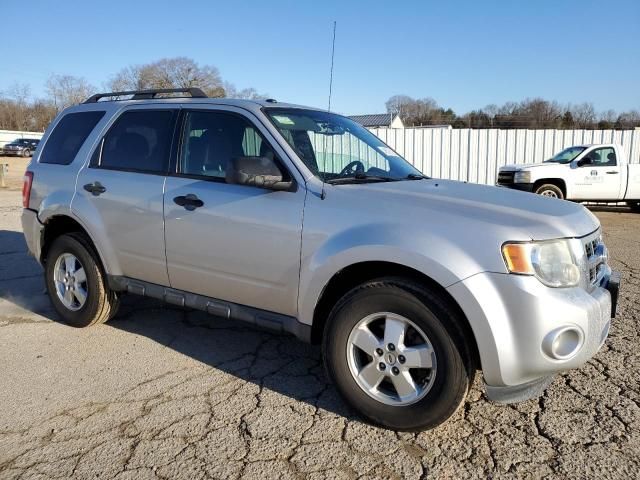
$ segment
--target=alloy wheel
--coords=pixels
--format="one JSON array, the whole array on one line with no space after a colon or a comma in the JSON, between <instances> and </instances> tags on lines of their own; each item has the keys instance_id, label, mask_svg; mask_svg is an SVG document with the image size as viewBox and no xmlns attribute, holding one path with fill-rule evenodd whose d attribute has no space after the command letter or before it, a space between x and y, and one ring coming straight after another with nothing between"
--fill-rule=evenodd
<instances>
[{"instance_id":1,"label":"alloy wheel","mask_svg":"<svg viewBox=\"0 0 640 480\"><path fill-rule=\"evenodd\" d=\"M55 287L58 298L65 307L72 311L80 310L86 302L88 294L88 287L85 270L77 257L70 253L63 253L57 258L54 268L54 279Z\"/></svg>"},{"instance_id":2,"label":"alloy wheel","mask_svg":"<svg viewBox=\"0 0 640 480\"><path fill-rule=\"evenodd\" d=\"M398 314L387 312L379 312L367 316L358 322L349 335L347 346L347 358L349 369L358 386L374 399L387 405L400 406L412 404L423 398L430 390L434 383L437 367L435 352L427 335L412 321Z\"/></svg>"}]
</instances>

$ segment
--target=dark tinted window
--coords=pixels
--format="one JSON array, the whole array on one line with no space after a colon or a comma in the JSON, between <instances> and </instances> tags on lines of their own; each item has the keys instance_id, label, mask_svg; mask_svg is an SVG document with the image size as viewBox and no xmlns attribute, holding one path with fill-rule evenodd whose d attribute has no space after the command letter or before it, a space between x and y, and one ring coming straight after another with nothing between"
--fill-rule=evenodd
<instances>
[{"instance_id":1,"label":"dark tinted window","mask_svg":"<svg viewBox=\"0 0 640 480\"><path fill-rule=\"evenodd\" d=\"M40 163L68 165L73 161L82 145L92 130L104 115L105 111L92 111L86 112L72 113L68 114L61 119L55 127L45 145L39 160Z\"/></svg>"},{"instance_id":2,"label":"dark tinted window","mask_svg":"<svg viewBox=\"0 0 640 480\"><path fill-rule=\"evenodd\" d=\"M99 166L106 168L158 173L167 172L173 128L174 111L145 110L126 112L120 116L105 137Z\"/></svg>"},{"instance_id":3,"label":"dark tinted window","mask_svg":"<svg viewBox=\"0 0 640 480\"><path fill-rule=\"evenodd\" d=\"M224 178L226 173L227 165L232 158L254 156L267 156L273 159L275 154L272 149L247 119L233 114L218 112L193 111L187 113L185 121L184 138L180 160L180 173L191 175L202 175L211 177Z\"/></svg>"}]
</instances>

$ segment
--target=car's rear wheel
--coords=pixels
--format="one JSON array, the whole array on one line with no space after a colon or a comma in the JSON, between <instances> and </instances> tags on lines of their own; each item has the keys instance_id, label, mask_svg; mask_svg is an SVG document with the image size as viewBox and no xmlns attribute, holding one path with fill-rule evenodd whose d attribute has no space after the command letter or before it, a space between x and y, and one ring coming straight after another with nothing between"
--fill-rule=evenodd
<instances>
[{"instance_id":1,"label":"car's rear wheel","mask_svg":"<svg viewBox=\"0 0 640 480\"><path fill-rule=\"evenodd\" d=\"M31 156L31 153L29 149L24 149L22 153L23 157L27 157Z\"/></svg>"},{"instance_id":2,"label":"car's rear wheel","mask_svg":"<svg viewBox=\"0 0 640 480\"><path fill-rule=\"evenodd\" d=\"M354 289L344 296L332 311L325 330L323 348L325 363L329 375L347 402L373 423L397 430L418 430L435 427L449 418L463 402L474 373L466 347L455 325L458 319L442 298L418 285L400 279L387 278L369 282Z\"/></svg>"},{"instance_id":3,"label":"car's rear wheel","mask_svg":"<svg viewBox=\"0 0 640 480\"><path fill-rule=\"evenodd\" d=\"M535 189L535 193L543 196L553 198L564 199L564 195L561 189L557 186L553 184L542 184Z\"/></svg>"},{"instance_id":4,"label":"car's rear wheel","mask_svg":"<svg viewBox=\"0 0 640 480\"><path fill-rule=\"evenodd\" d=\"M94 250L85 236L78 233L72 233L63 235L55 239L47 254L45 269L45 279L48 292L55 309L65 322L76 327L84 327L107 321L116 314L119 304L117 294L109 289L105 275Z\"/></svg>"},{"instance_id":5,"label":"car's rear wheel","mask_svg":"<svg viewBox=\"0 0 640 480\"><path fill-rule=\"evenodd\" d=\"M640 200L637 200L633 201L628 201L627 204L633 212L640 212Z\"/></svg>"}]
</instances>

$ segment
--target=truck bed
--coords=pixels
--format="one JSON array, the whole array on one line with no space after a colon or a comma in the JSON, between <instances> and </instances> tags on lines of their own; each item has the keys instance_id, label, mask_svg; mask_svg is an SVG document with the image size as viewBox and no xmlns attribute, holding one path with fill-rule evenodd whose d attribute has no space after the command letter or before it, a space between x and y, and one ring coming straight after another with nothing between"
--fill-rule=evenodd
<instances>
[{"instance_id":1,"label":"truck bed","mask_svg":"<svg viewBox=\"0 0 640 480\"><path fill-rule=\"evenodd\" d=\"M627 188L625 196L625 200L640 200L640 164L627 164L628 171L627 180Z\"/></svg>"}]
</instances>

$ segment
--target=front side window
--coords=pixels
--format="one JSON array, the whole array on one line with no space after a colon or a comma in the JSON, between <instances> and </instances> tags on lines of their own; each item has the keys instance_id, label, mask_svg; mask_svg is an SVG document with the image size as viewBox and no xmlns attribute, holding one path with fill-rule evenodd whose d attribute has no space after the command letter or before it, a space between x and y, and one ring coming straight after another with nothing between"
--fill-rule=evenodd
<instances>
[{"instance_id":1,"label":"front side window","mask_svg":"<svg viewBox=\"0 0 640 480\"><path fill-rule=\"evenodd\" d=\"M104 138L101 152L97 167L118 170L125 170L152 173L164 173L168 171L168 167L173 130L175 111L150 109L124 112L116 121Z\"/></svg>"},{"instance_id":2,"label":"front side window","mask_svg":"<svg viewBox=\"0 0 640 480\"><path fill-rule=\"evenodd\" d=\"M47 140L39 160L40 163L64 165L69 165L75 158L82 145L96 125L104 115L105 111L89 111L66 114L57 124Z\"/></svg>"},{"instance_id":3,"label":"front side window","mask_svg":"<svg viewBox=\"0 0 640 480\"><path fill-rule=\"evenodd\" d=\"M274 160L275 155L271 147L249 121L238 115L224 112L204 111L188 111L185 117L182 146L179 164L179 174L203 176L224 179L229 162L234 158L243 157L269 157Z\"/></svg>"},{"instance_id":4,"label":"front side window","mask_svg":"<svg viewBox=\"0 0 640 480\"><path fill-rule=\"evenodd\" d=\"M616 154L614 148L608 147L604 148L598 148L588 153L585 157L585 159L588 159L587 165L592 166L617 166L617 161Z\"/></svg>"},{"instance_id":5,"label":"front side window","mask_svg":"<svg viewBox=\"0 0 640 480\"><path fill-rule=\"evenodd\" d=\"M421 177L421 173L374 135L359 124L345 117L327 112L313 110L297 109L267 108L266 112L280 133L313 174L324 181L330 182L353 179L401 180L413 175Z\"/></svg>"}]
</instances>

